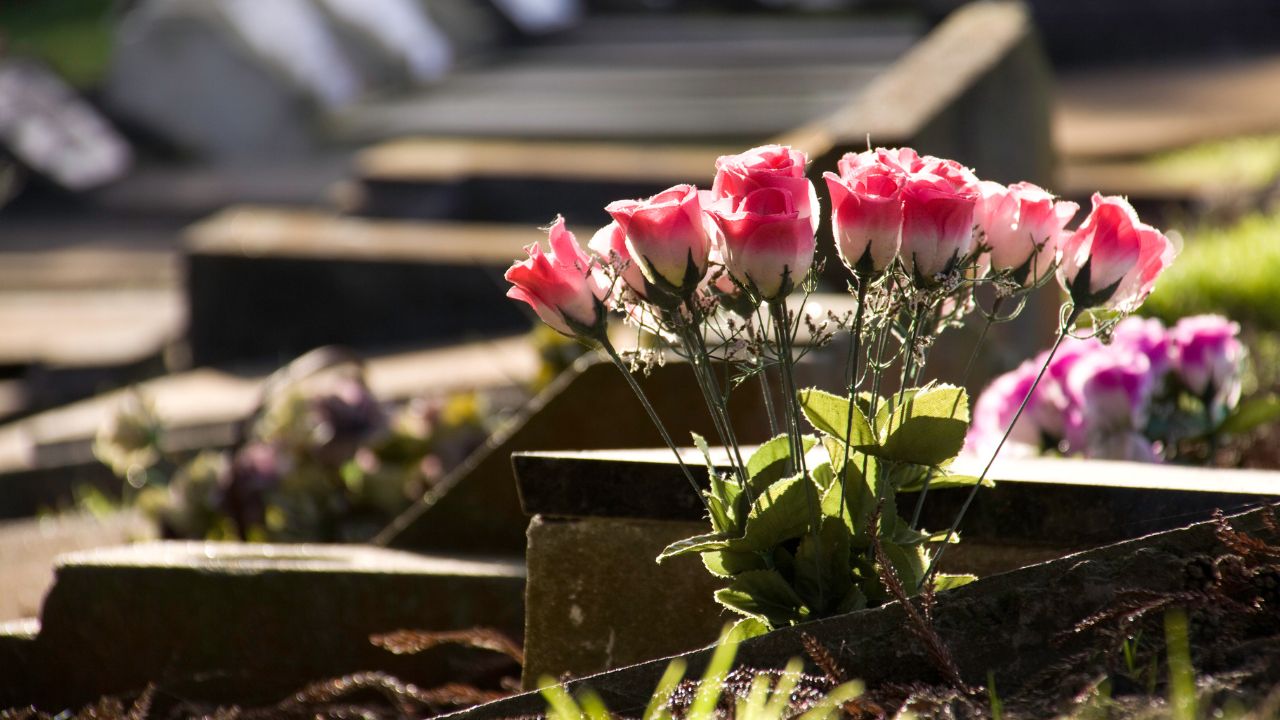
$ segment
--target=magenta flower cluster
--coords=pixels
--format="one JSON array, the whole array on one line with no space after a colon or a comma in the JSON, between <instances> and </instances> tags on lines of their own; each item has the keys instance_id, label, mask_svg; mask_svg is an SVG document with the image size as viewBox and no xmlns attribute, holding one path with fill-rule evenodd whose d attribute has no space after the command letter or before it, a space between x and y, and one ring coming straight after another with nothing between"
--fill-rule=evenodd
<instances>
[{"instance_id":1,"label":"magenta flower cluster","mask_svg":"<svg viewBox=\"0 0 1280 720\"><path fill-rule=\"evenodd\" d=\"M1197 433L1211 432L1239 402L1245 349L1239 339L1239 325L1219 315L1201 315L1183 319L1169 329L1156 319L1129 318L1116 325L1109 345L1094 338L1066 340L1048 365L1004 447L1006 453L1028 455L1047 449L1094 458L1159 462L1169 452L1168 440L1187 428ZM1046 352L996 379L976 401L966 451L985 458L997 445L1045 362Z\"/></svg>"}]
</instances>

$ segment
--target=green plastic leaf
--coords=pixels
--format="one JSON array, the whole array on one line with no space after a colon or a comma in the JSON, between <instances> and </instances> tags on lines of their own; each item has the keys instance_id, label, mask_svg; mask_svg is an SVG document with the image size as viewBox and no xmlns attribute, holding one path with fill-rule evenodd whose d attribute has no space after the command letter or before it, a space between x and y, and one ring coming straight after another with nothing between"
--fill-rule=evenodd
<instances>
[{"instance_id":1,"label":"green plastic leaf","mask_svg":"<svg viewBox=\"0 0 1280 720\"><path fill-rule=\"evenodd\" d=\"M766 634L770 631L770 627L765 623L754 617L745 617L736 622L723 637L725 641L739 643L746 640Z\"/></svg>"},{"instance_id":2,"label":"green plastic leaf","mask_svg":"<svg viewBox=\"0 0 1280 720\"><path fill-rule=\"evenodd\" d=\"M862 550L870 546L870 538L868 534L870 516L874 513L882 497L885 509L881 518L880 532L883 537L892 537L899 522L895 509L894 492L890 484L879 479L881 474L874 457L859 454L853 454L845 472L844 505L845 524L853 536L853 546ZM821 500L822 514L827 517L840 517L841 483L835 482L825 491ZM867 475L862 475L861 470L864 457L866 461Z\"/></svg>"},{"instance_id":3,"label":"green plastic leaf","mask_svg":"<svg viewBox=\"0 0 1280 720\"><path fill-rule=\"evenodd\" d=\"M864 592L856 585L852 585L843 598L836 604L834 612L840 614L861 610L866 608L868 604L868 600Z\"/></svg>"},{"instance_id":4,"label":"green plastic leaf","mask_svg":"<svg viewBox=\"0 0 1280 720\"><path fill-rule=\"evenodd\" d=\"M877 406L877 410L874 425L877 439L883 437L887 431L890 419L901 404L910 403L917 393L927 390L933 383L922 388L910 388L905 390L900 394L894 393L885 398L881 399Z\"/></svg>"},{"instance_id":5,"label":"green plastic leaf","mask_svg":"<svg viewBox=\"0 0 1280 720\"><path fill-rule=\"evenodd\" d=\"M736 576L730 586L714 593L716 600L726 607L747 617L759 620L774 628L791 625L808 618L810 612L800 597L786 580L776 570L754 570Z\"/></svg>"},{"instance_id":6,"label":"green plastic leaf","mask_svg":"<svg viewBox=\"0 0 1280 720\"><path fill-rule=\"evenodd\" d=\"M1280 395L1268 393L1243 400L1223 421L1218 427L1217 432L1228 434L1239 434L1246 433L1261 426L1280 420Z\"/></svg>"},{"instance_id":7,"label":"green plastic leaf","mask_svg":"<svg viewBox=\"0 0 1280 720\"><path fill-rule=\"evenodd\" d=\"M891 542L882 542L882 549L893 567L901 584L910 594L919 585L926 568L926 564L922 546L908 547L895 544Z\"/></svg>"},{"instance_id":8,"label":"green plastic leaf","mask_svg":"<svg viewBox=\"0 0 1280 720\"><path fill-rule=\"evenodd\" d=\"M657 562L661 563L670 558L682 555L724 549L729 546L730 539L719 532L690 537L668 545L657 558Z\"/></svg>"},{"instance_id":9,"label":"green plastic leaf","mask_svg":"<svg viewBox=\"0 0 1280 720\"><path fill-rule=\"evenodd\" d=\"M820 533L808 533L802 538L795 555L795 589L810 607L822 611L829 607L833 607L847 594L853 583L850 569L851 535L846 525L835 518L828 517L823 520Z\"/></svg>"},{"instance_id":10,"label":"green plastic leaf","mask_svg":"<svg viewBox=\"0 0 1280 720\"><path fill-rule=\"evenodd\" d=\"M947 385L942 385L916 393L894 410L881 432L883 437L882 448L870 451L891 460L929 466L937 466L953 459L962 449L968 428L969 412L967 395L964 389Z\"/></svg>"},{"instance_id":11,"label":"green plastic leaf","mask_svg":"<svg viewBox=\"0 0 1280 720\"><path fill-rule=\"evenodd\" d=\"M731 577L752 570L766 569L768 565L765 560L759 553L729 550L724 550L703 551L701 557L706 569L714 575L721 577Z\"/></svg>"},{"instance_id":12,"label":"green plastic leaf","mask_svg":"<svg viewBox=\"0 0 1280 720\"><path fill-rule=\"evenodd\" d=\"M832 485L835 481L836 475L830 462L823 462L813 466L810 470L810 475L813 481L820 491L824 491Z\"/></svg>"},{"instance_id":13,"label":"green plastic leaf","mask_svg":"<svg viewBox=\"0 0 1280 720\"><path fill-rule=\"evenodd\" d=\"M761 445L746 462L748 475L753 494L757 494L788 475L787 466L791 458L790 436L780 434ZM817 442L817 438L810 436L802 436L801 440L806 454Z\"/></svg>"},{"instance_id":14,"label":"green plastic leaf","mask_svg":"<svg viewBox=\"0 0 1280 720\"><path fill-rule=\"evenodd\" d=\"M978 579L977 575L967 574L936 574L933 579L935 591L939 592L954 589L972 583Z\"/></svg>"},{"instance_id":15,"label":"green plastic leaf","mask_svg":"<svg viewBox=\"0 0 1280 720\"><path fill-rule=\"evenodd\" d=\"M945 474L934 472L929 482L929 490L970 487L978 483L977 476L953 474ZM898 490L902 492L918 492L923 488L925 475L921 475L917 480L903 484ZM995 487L995 481L986 477L982 482L983 487Z\"/></svg>"},{"instance_id":16,"label":"green plastic leaf","mask_svg":"<svg viewBox=\"0 0 1280 720\"><path fill-rule=\"evenodd\" d=\"M737 536L741 535L743 517L748 509L745 505L746 498L738 484L720 475L714 474L709 477L709 490L706 494L713 527L716 531L729 536Z\"/></svg>"},{"instance_id":17,"label":"green plastic leaf","mask_svg":"<svg viewBox=\"0 0 1280 720\"><path fill-rule=\"evenodd\" d=\"M778 481L760 493L747 516L743 536L731 541L727 548L739 551L757 551L768 550L785 540L799 537L808 526L809 518L806 491L807 479L798 475Z\"/></svg>"},{"instance_id":18,"label":"green plastic leaf","mask_svg":"<svg viewBox=\"0 0 1280 720\"><path fill-rule=\"evenodd\" d=\"M875 436L866 417L857 402L850 402L850 398L842 397L814 388L808 388L798 392L801 408L805 416L814 427L826 435L847 443L854 447L859 447L876 444Z\"/></svg>"}]
</instances>

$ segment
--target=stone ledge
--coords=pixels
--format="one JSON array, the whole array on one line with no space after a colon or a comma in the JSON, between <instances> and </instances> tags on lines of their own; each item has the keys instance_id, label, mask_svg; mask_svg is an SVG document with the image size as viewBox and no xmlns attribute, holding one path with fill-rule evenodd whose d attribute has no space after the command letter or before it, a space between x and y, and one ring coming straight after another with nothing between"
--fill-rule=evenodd
<instances>
[{"instance_id":1,"label":"stone ledge","mask_svg":"<svg viewBox=\"0 0 1280 720\"><path fill-rule=\"evenodd\" d=\"M464 648L437 648L415 655L397 656L369 644L370 635L403 629L444 630L492 627L515 639L522 635L524 570L519 560L431 557L367 547L158 542L72 554L63 558L41 613L39 632L26 654L25 683L0 677L0 693L10 704L35 702L46 708L73 707L102 695L135 691L154 681L167 691L214 702L242 703L277 699L310 682L360 671L385 671L423 687L486 679L509 662Z\"/></svg>"}]
</instances>

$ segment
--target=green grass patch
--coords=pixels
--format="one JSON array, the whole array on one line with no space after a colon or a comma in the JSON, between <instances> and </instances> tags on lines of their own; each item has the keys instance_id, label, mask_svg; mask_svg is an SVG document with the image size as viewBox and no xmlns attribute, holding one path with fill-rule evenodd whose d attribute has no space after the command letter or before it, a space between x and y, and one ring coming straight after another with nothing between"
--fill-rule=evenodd
<instances>
[{"instance_id":1,"label":"green grass patch","mask_svg":"<svg viewBox=\"0 0 1280 720\"><path fill-rule=\"evenodd\" d=\"M1280 211L1267 214L1253 214L1226 228L1204 227L1187 232L1183 252L1158 281L1154 292L1144 305L1143 312L1171 323L1184 316L1206 313L1221 313L1255 330L1280 331Z\"/></svg>"},{"instance_id":2,"label":"green grass patch","mask_svg":"<svg viewBox=\"0 0 1280 720\"><path fill-rule=\"evenodd\" d=\"M1280 175L1280 134L1236 137L1196 144L1188 147L1153 156L1144 162L1151 171L1190 184L1210 182L1227 184L1237 187L1258 187L1268 184Z\"/></svg>"},{"instance_id":3,"label":"green grass patch","mask_svg":"<svg viewBox=\"0 0 1280 720\"><path fill-rule=\"evenodd\" d=\"M3 0L0 4L0 32L7 54L33 56L48 63L74 86L87 88L100 80L105 71L110 54L113 22L112 0Z\"/></svg>"}]
</instances>

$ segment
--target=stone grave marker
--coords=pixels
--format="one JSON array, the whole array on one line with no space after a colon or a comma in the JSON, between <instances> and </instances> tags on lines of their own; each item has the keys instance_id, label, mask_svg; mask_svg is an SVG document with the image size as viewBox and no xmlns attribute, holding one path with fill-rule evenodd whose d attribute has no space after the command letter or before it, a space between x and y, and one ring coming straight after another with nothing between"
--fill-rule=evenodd
<instances>
[{"instance_id":1,"label":"stone grave marker","mask_svg":"<svg viewBox=\"0 0 1280 720\"><path fill-rule=\"evenodd\" d=\"M50 69L32 60L8 57L0 59L0 145L28 169L68 190L83 191L109 183L120 178L130 168L132 152L128 144L94 108L83 100ZM7 194L0 188L0 205Z\"/></svg>"},{"instance_id":2,"label":"stone grave marker","mask_svg":"<svg viewBox=\"0 0 1280 720\"><path fill-rule=\"evenodd\" d=\"M713 641L730 616L711 600L711 593L725 583L710 576L697 557L678 557L658 566L653 559L671 542L709 531L702 508L666 450L519 453L512 457L523 509L531 516L527 557L526 688L544 674L580 676L694 648ZM979 491L961 529L962 542L946 552L943 570L988 576L1102 545L1173 528L1208 517L1216 508L1234 512L1280 496L1280 471L1232 471L1135 463L1060 459L1003 459L992 468L996 487ZM968 493L967 488L930 491L921 519L921 527L946 530ZM983 465L973 458L961 458L953 468L959 474L979 474ZM910 518L918 494L899 494L900 513ZM656 613L680 630L655 634L650 619ZM626 598L652 603L651 612L640 612ZM697 463L696 452L685 459Z\"/></svg>"},{"instance_id":3,"label":"stone grave marker","mask_svg":"<svg viewBox=\"0 0 1280 720\"><path fill-rule=\"evenodd\" d=\"M230 209L190 228L187 244L187 293L191 358L196 365L286 359L321 345L339 344L368 349L440 343L509 334L532 326L527 315L506 297L503 273L525 245L538 239L536 228L471 224L374 221L322 212L239 207Z\"/></svg>"},{"instance_id":4,"label":"stone grave marker","mask_svg":"<svg viewBox=\"0 0 1280 720\"><path fill-rule=\"evenodd\" d=\"M362 93L361 78L319 10L308 0L281 0L267 3L245 0L210 3L197 0L148 0L135 4L119 22L112 60L105 86L105 99L116 111L176 143L211 158L240 160L300 154L311 146L310 129L317 110L347 104Z\"/></svg>"},{"instance_id":5,"label":"stone grave marker","mask_svg":"<svg viewBox=\"0 0 1280 720\"><path fill-rule=\"evenodd\" d=\"M1045 673L1060 674L1062 661L1089 647L1087 636L1071 632L1079 622L1112 604L1122 592L1172 593L1184 590L1188 582L1188 560L1224 551L1212 522L1202 522L1003 573L939 595L933 614L933 625L950 650L963 681L976 686L993 681L1003 694L1031 687ZM871 684L885 683L938 682L938 675L925 650L907 630L908 620L900 604L893 604L783 629L746 641L738 647L735 664L756 668L783 668L790 658L806 659L805 636L811 636L829 651L849 676ZM569 681L565 687L571 694L589 688L598 694L610 710L621 714L642 713L671 658L662 658ZM545 710L546 702L539 692L529 692L444 716L456 720L485 720L537 714ZM1237 531L1267 535L1261 515L1273 510L1265 508L1227 518ZM712 653L711 648L678 654L687 664L686 677L700 678Z\"/></svg>"}]
</instances>

